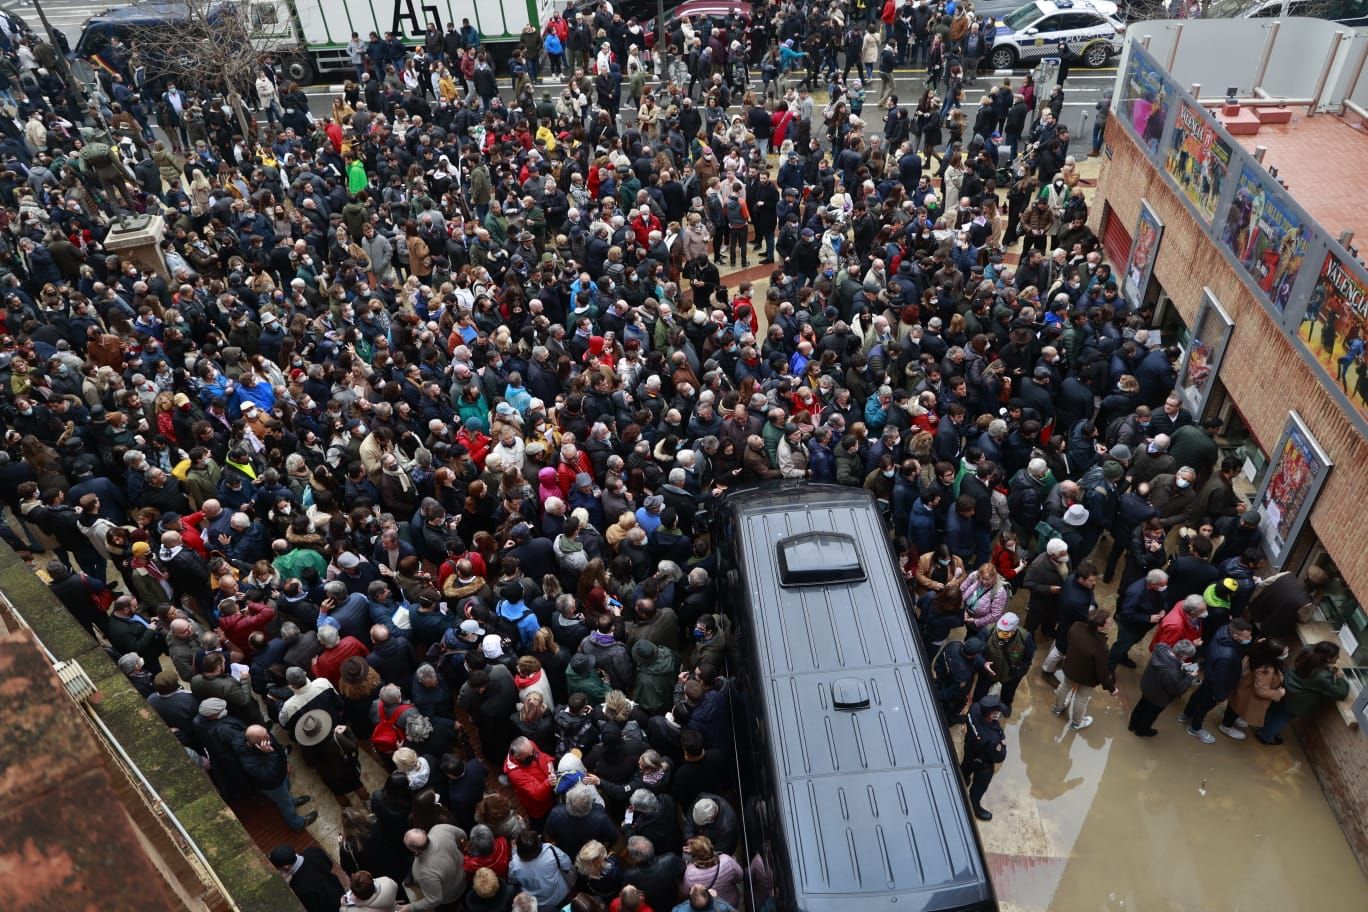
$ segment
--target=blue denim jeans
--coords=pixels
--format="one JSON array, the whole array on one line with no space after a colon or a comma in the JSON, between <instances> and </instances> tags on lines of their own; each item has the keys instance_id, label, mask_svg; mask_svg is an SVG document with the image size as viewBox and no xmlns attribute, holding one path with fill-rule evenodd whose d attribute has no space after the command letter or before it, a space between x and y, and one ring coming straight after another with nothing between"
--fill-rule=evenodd
<instances>
[{"instance_id":1,"label":"blue denim jeans","mask_svg":"<svg viewBox=\"0 0 1368 912\"><path fill-rule=\"evenodd\" d=\"M261 792L274 803L287 825L293 830L298 831L305 828L305 822L295 809L294 797L291 793L288 775L279 786L269 789L262 789Z\"/></svg>"}]
</instances>

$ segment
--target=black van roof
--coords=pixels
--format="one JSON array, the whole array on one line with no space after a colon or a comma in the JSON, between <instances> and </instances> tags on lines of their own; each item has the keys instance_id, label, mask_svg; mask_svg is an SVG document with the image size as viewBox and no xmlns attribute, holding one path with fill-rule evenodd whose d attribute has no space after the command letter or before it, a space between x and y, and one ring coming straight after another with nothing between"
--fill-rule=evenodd
<instances>
[{"instance_id":1,"label":"black van roof","mask_svg":"<svg viewBox=\"0 0 1368 912\"><path fill-rule=\"evenodd\" d=\"M922 671L924 661L886 531L867 491L812 484L740 491L728 497L727 508L734 518L751 615L759 668L765 719L777 774L785 784L777 798L801 909L813 912L830 908L891 909L955 909L993 898L951 749ZM854 546L863 572L854 580L841 559L834 562L835 582L781 584L784 543L816 533L834 533ZM883 623L889 617L907 618L902 623Z\"/></svg>"}]
</instances>

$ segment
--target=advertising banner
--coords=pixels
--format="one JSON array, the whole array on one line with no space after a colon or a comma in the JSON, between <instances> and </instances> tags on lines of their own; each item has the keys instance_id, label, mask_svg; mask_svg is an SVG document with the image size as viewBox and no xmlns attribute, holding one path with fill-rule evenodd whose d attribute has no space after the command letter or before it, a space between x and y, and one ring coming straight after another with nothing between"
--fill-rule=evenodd
<instances>
[{"instance_id":1,"label":"advertising banner","mask_svg":"<svg viewBox=\"0 0 1368 912\"><path fill-rule=\"evenodd\" d=\"M1266 184L1262 169L1257 163L1247 162L1239 175L1235 198L1226 217L1221 239L1271 303L1280 311L1285 309L1294 283L1306 256L1310 231L1291 206L1289 197L1283 192L1273 192Z\"/></svg>"}]
</instances>

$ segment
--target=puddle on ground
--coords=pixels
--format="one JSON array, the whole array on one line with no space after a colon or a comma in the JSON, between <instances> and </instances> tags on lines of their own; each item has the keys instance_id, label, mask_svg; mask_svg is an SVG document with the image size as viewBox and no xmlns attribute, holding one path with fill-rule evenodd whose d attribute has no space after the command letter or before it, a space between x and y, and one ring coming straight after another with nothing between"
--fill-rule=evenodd
<instances>
[{"instance_id":1,"label":"puddle on ground","mask_svg":"<svg viewBox=\"0 0 1368 912\"><path fill-rule=\"evenodd\" d=\"M996 818L979 826L1004 912L1116 912L1195 912L1365 908L1368 885L1295 738L1280 747L1265 747L1251 740L1236 743L1216 731L1220 712L1207 716L1216 744L1202 745L1175 720L1183 702L1169 707L1156 723L1159 736L1141 740L1127 732L1128 715L1138 696L1139 670L1120 669L1120 700L1097 690L1088 711L1096 722L1082 733L1069 731L1066 721L1049 714L1053 691L1034 668L1014 701L1015 715L1006 722L1009 758L993 781L984 802Z\"/></svg>"}]
</instances>

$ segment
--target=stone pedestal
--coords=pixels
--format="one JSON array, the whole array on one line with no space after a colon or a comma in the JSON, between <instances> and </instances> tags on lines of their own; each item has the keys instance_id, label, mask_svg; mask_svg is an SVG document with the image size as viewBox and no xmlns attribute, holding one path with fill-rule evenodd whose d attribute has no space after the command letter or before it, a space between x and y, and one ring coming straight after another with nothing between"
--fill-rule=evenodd
<instances>
[{"instance_id":1,"label":"stone pedestal","mask_svg":"<svg viewBox=\"0 0 1368 912\"><path fill-rule=\"evenodd\" d=\"M165 221L161 215L132 217L126 224L116 218L104 242L104 247L111 253L135 263L141 270L158 272L169 284L173 280L159 247L165 233Z\"/></svg>"}]
</instances>

